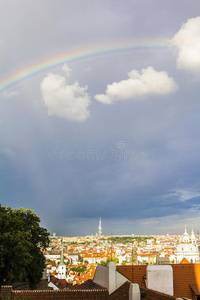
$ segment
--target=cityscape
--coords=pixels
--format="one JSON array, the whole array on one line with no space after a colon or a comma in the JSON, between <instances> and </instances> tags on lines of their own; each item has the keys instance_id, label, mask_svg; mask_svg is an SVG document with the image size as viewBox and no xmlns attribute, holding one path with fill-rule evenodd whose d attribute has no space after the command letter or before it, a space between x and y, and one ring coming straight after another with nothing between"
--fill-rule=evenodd
<instances>
[{"instance_id":1,"label":"cityscape","mask_svg":"<svg viewBox=\"0 0 200 300\"><path fill-rule=\"evenodd\" d=\"M200 300L200 150L200 0L194 0L58 0L0 0L0 166L1 177L0 230L0 300L183 300Z\"/></svg>"},{"instance_id":2,"label":"cityscape","mask_svg":"<svg viewBox=\"0 0 200 300\"><path fill-rule=\"evenodd\" d=\"M93 279L97 264L107 265L108 261L114 261L116 265L122 266L141 265L158 265L181 264L200 263L200 247L199 236L194 234L193 225L191 228L191 232L189 233L185 224L183 235L166 235L144 236L126 235L120 236L114 235L106 236L102 235L101 217L99 221L98 231L95 235L79 237L57 237L55 232L50 238L50 247L43 252L45 256L47 265L46 270L50 280L49 285L55 289L59 288L54 284L56 279L65 279L68 284L75 285L79 285L88 280Z\"/></svg>"},{"instance_id":3,"label":"cityscape","mask_svg":"<svg viewBox=\"0 0 200 300\"><path fill-rule=\"evenodd\" d=\"M95 300L119 300L123 299L130 300L139 300L144 299L148 300L197 299L200 294L200 246L199 235L195 234L193 226L189 229L185 223L182 235L103 235L103 221L100 216L96 234L74 237L58 236L54 232L51 236L46 229L39 226L40 218L31 210L21 208L17 210L0 206L1 243L0 252L1 256L0 273L0 299L6 300L57 299L82 299L87 298Z\"/></svg>"}]
</instances>

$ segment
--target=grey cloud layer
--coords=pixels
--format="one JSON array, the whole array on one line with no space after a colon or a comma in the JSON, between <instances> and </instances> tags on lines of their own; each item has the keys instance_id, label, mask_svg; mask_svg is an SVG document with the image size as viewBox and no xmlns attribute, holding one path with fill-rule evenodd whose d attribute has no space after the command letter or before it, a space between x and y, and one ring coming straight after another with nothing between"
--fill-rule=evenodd
<instances>
[{"instance_id":1,"label":"grey cloud layer","mask_svg":"<svg viewBox=\"0 0 200 300\"><path fill-rule=\"evenodd\" d=\"M13 74L61 58L62 54L89 52L99 45L99 49L111 49L114 45L127 46L132 40L137 46L147 40L149 47L101 53L73 60L62 68L58 66L21 81L11 88L0 94L1 143L0 154L2 204L16 208L21 206L32 209L40 216L44 226L52 232L65 235L95 234L98 224L98 217L102 217L103 234L144 234L182 232L182 225L188 222L188 226L198 224L194 228L198 231L199 221L200 144L199 131L200 125L199 114L200 110L198 72L199 18L197 14L199 7L199 0L173 0L173 4L165 0L139 1L134 0L126 1L116 0L114 6L112 0L58 0L29 1L23 0L2 0L0 12L0 79L11 78ZM114 105L101 105L100 99ZM174 47L166 47L168 39ZM90 154L98 154L96 158ZM187 38L190 42L187 46Z\"/></svg>"}]
</instances>

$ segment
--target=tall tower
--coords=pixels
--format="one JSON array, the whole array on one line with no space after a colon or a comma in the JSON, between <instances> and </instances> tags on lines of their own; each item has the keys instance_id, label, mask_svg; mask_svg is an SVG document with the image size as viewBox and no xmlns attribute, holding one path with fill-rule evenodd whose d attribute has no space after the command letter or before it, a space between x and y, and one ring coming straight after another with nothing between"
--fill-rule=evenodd
<instances>
[{"instance_id":1,"label":"tall tower","mask_svg":"<svg viewBox=\"0 0 200 300\"><path fill-rule=\"evenodd\" d=\"M60 264L59 264L57 272L58 272L58 278L61 279L66 279L66 266L64 262L64 258L63 245L62 246L62 247L60 259Z\"/></svg>"},{"instance_id":2,"label":"tall tower","mask_svg":"<svg viewBox=\"0 0 200 300\"><path fill-rule=\"evenodd\" d=\"M101 218L100 216L99 222L98 231L98 235L101 236L102 234L101 220Z\"/></svg>"},{"instance_id":3,"label":"tall tower","mask_svg":"<svg viewBox=\"0 0 200 300\"><path fill-rule=\"evenodd\" d=\"M192 225L191 239L192 244L195 244L196 245L197 240L194 233L193 227Z\"/></svg>"}]
</instances>

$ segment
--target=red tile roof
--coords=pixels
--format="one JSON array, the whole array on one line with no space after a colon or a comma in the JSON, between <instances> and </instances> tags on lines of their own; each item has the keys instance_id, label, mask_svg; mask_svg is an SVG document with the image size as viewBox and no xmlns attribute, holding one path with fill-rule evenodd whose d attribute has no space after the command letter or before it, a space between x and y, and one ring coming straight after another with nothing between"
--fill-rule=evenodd
<instances>
[{"instance_id":1,"label":"red tile roof","mask_svg":"<svg viewBox=\"0 0 200 300\"><path fill-rule=\"evenodd\" d=\"M133 266L133 270L132 271L132 266L118 266L117 265L116 270L123 274L126 278L135 283L138 283L140 287L145 287L144 277L146 276L146 265L137 265Z\"/></svg>"},{"instance_id":2,"label":"red tile roof","mask_svg":"<svg viewBox=\"0 0 200 300\"><path fill-rule=\"evenodd\" d=\"M179 264L190 264L190 262L185 258L183 258L180 262Z\"/></svg>"},{"instance_id":3,"label":"red tile roof","mask_svg":"<svg viewBox=\"0 0 200 300\"><path fill-rule=\"evenodd\" d=\"M194 284L199 288L200 288L200 264L193 264L189 263L191 264L172 264L173 272L173 274L174 296L178 298L180 297L191 298L192 300L192 291L190 286ZM125 276L126 276L131 282L133 277L133 283L138 283L141 288L145 288L146 266L144 265L134 265L133 268L133 272L132 270L132 266L117 266L117 271L118 271Z\"/></svg>"},{"instance_id":4,"label":"red tile roof","mask_svg":"<svg viewBox=\"0 0 200 300\"><path fill-rule=\"evenodd\" d=\"M64 290L62 289L66 288L66 280L64 279L58 279L55 277L51 275L50 281L57 287L60 289L58 290Z\"/></svg>"}]
</instances>

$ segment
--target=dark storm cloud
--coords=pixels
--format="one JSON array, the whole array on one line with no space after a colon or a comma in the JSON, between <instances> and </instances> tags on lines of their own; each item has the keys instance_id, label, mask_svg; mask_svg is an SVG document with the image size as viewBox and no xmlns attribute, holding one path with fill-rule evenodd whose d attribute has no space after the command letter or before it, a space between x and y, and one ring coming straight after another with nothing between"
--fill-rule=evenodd
<instances>
[{"instance_id":1,"label":"dark storm cloud","mask_svg":"<svg viewBox=\"0 0 200 300\"><path fill-rule=\"evenodd\" d=\"M104 233L110 233L112 225L116 233L132 233L139 227L141 233L155 233L160 228L160 233L168 232L172 225L192 217L196 220L199 210L199 181L200 177L199 140L199 79L184 71L176 70L176 56L171 49L159 47L104 55L74 62L69 65L72 70L71 76L62 87L57 87L57 94L51 100L51 113L59 103L59 112L49 115L40 91L41 82L48 76L46 72L24 81L1 94L1 161L3 205L9 205L14 208L23 206L35 210L41 217L43 222L51 232L56 231L60 234L88 234L95 233L100 215L104 223ZM91 49L91 45L111 45L118 41L123 45L130 39L139 43L146 39L151 44L171 40L188 18L195 18L199 5L198 1L173 1L173 5L167 1L154 0L147 3L142 1L116 1L113 7L113 1L42 1L39 6L35 1L7 1L2 1L0 15L0 78L46 59L76 49ZM127 73L136 70L141 71L149 66L160 72L165 72L175 80L180 89L173 94L155 97L151 95L146 98L105 105L94 100L95 95L105 93L107 85L127 79ZM91 100L87 116L82 122L60 118L66 105L65 100L67 87L69 92L73 89L74 102L77 98L75 86L79 88L87 86L87 92ZM54 78L64 77L62 67L49 70ZM79 115L77 110L74 115Z\"/></svg>"}]
</instances>

